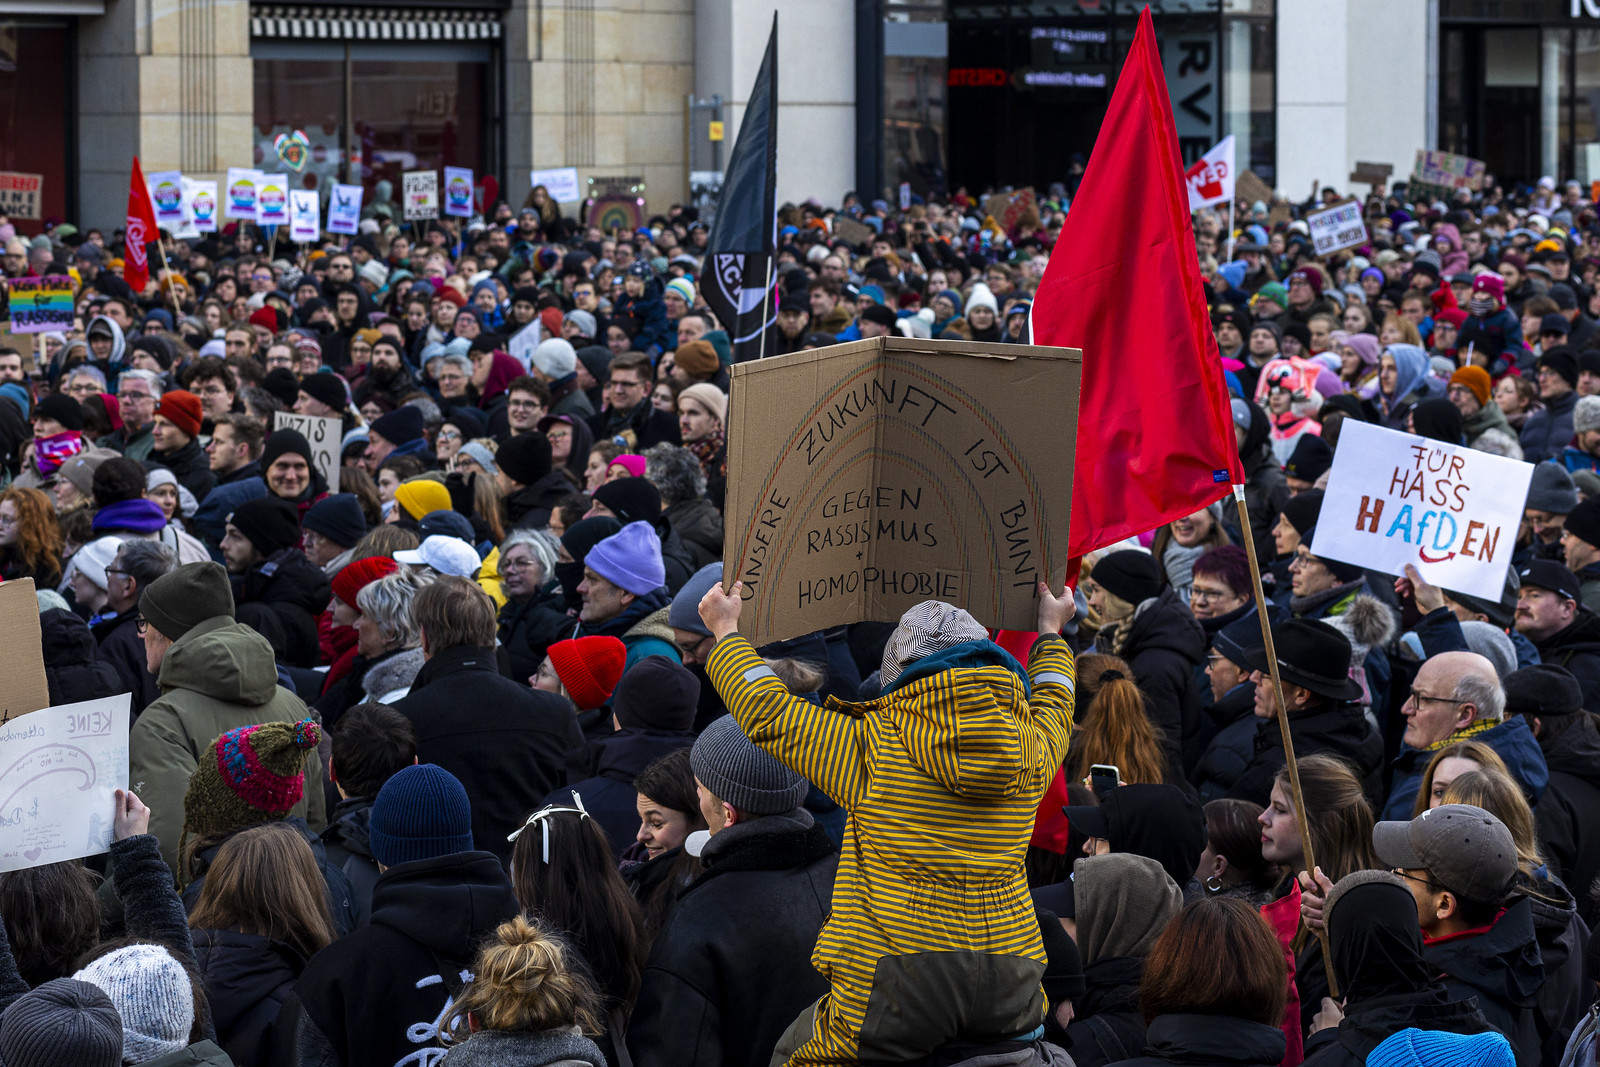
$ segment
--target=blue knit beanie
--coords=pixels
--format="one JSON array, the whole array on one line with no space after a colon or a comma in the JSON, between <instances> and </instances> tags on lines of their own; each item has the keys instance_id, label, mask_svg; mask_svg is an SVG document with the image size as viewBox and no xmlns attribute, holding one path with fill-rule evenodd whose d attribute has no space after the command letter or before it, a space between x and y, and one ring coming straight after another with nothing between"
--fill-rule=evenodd
<instances>
[{"instance_id":1,"label":"blue knit beanie","mask_svg":"<svg viewBox=\"0 0 1600 1067\"><path fill-rule=\"evenodd\" d=\"M637 596L646 595L663 586L666 580L659 536L648 522L638 521L626 525L617 533L597 543L584 559L585 566L620 588Z\"/></svg>"},{"instance_id":2,"label":"blue knit beanie","mask_svg":"<svg viewBox=\"0 0 1600 1067\"><path fill-rule=\"evenodd\" d=\"M668 621L670 626L706 636L712 636L697 612L699 603L713 585L721 584L723 576L723 564L721 560L707 565L696 572L674 597L670 605Z\"/></svg>"},{"instance_id":3,"label":"blue knit beanie","mask_svg":"<svg viewBox=\"0 0 1600 1067\"><path fill-rule=\"evenodd\" d=\"M1467 1035L1409 1028L1391 1035L1367 1056L1368 1067L1514 1067L1515 1057L1507 1039L1499 1033L1483 1033Z\"/></svg>"},{"instance_id":4,"label":"blue knit beanie","mask_svg":"<svg viewBox=\"0 0 1600 1067\"><path fill-rule=\"evenodd\" d=\"M386 867L474 850L469 799L460 781L443 768L430 764L408 766L394 775L380 790L372 805L369 826L369 847L374 860Z\"/></svg>"}]
</instances>

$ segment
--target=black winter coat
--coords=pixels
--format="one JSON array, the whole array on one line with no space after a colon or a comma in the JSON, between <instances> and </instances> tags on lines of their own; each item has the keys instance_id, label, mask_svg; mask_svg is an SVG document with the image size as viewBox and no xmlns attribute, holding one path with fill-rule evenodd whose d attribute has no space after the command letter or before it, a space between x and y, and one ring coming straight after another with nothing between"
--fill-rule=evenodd
<instances>
[{"instance_id":1,"label":"black winter coat","mask_svg":"<svg viewBox=\"0 0 1600 1067\"><path fill-rule=\"evenodd\" d=\"M274 1047L273 1033L282 1005L305 966L306 960L286 943L233 930L194 929L193 936L208 1007L217 1031L217 1040L237 1067L267 1067L281 1063L288 1050Z\"/></svg>"},{"instance_id":2,"label":"black winter coat","mask_svg":"<svg viewBox=\"0 0 1600 1067\"><path fill-rule=\"evenodd\" d=\"M810 964L811 953L830 908L838 852L821 828L814 824L803 830L785 819L765 833L758 818L738 840L704 858L707 870L680 896L676 909L652 947L626 1041L636 1067L685 1067L692 1064L717 1064L726 1067L767 1067L778 1039L801 1012L828 991L828 983Z\"/></svg>"},{"instance_id":3,"label":"black winter coat","mask_svg":"<svg viewBox=\"0 0 1600 1067\"><path fill-rule=\"evenodd\" d=\"M713 503L704 497L679 502L664 510L664 517L678 536L691 557L694 571L722 559L724 529L722 516Z\"/></svg>"},{"instance_id":4,"label":"black winter coat","mask_svg":"<svg viewBox=\"0 0 1600 1067\"><path fill-rule=\"evenodd\" d=\"M1369 1054L1388 1037L1408 1028L1468 1035L1496 1031L1478 1008L1475 998L1452 1003L1442 987L1435 986L1421 991L1373 998L1357 1005L1347 1005L1344 1017L1338 1026L1317 1031L1306 1039L1304 1067L1364 1067Z\"/></svg>"},{"instance_id":5,"label":"black winter coat","mask_svg":"<svg viewBox=\"0 0 1600 1067\"><path fill-rule=\"evenodd\" d=\"M415 1062L419 1051L435 1048L445 1006L462 988L461 972L472 967L478 948L520 909L505 871L493 854L475 851L400 864L386 870L375 887L371 921L312 957L284 1006L282 1024L293 1028L294 1063L356 1067L393 1067L400 1062Z\"/></svg>"},{"instance_id":6,"label":"black winter coat","mask_svg":"<svg viewBox=\"0 0 1600 1067\"><path fill-rule=\"evenodd\" d=\"M97 658L95 640L86 623L73 612L63 609L54 609L40 614L41 640L50 704L56 706L114 696L124 691L122 678L111 664Z\"/></svg>"},{"instance_id":7,"label":"black winter coat","mask_svg":"<svg viewBox=\"0 0 1600 1067\"><path fill-rule=\"evenodd\" d=\"M1600 911L1591 893L1583 891L1600 877L1600 722L1590 713L1581 713L1561 733L1551 736L1551 727L1560 723L1560 719L1545 719L1539 740L1549 771L1549 781L1536 810L1539 850L1554 874L1571 886L1579 887L1578 913L1592 930Z\"/></svg>"},{"instance_id":8,"label":"black winter coat","mask_svg":"<svg viewBox=\"0 0 1600 1067\"><path fill-rule=\"evenodd\" d=\"M278 551L235 582L235 596L238 604L257 603L270 608L282 624L287 665L304 668L316 667L320 656L316 617L327 608L332 595L330 582L321 568L312 563L297 548Z\"/></svg>"},{"instance_id":9,"label":"black winter coat","mask_svg":"<svg viewBox=\"0 0 1600 1067\"><path fill-rule=\"evenodd\" d=\"M1075 1018L1066 1029L1068 1040L1067 1049L1077 1067L1101 1067L1139 1057L1146 1049L1147 1029L1139 1008L1138 991L1145 959L1130 957L1109 957L1084 967L1085 995L1074 1000Z\"/></svg>"},{"instance_id":10,"label":"black winter coat","mask_svg":"<svg viewBox=\"0 0 1600 1067\"><path fill-rule=\"evenodd\" d=\"M202 501L217 486L217 477L211 472L209 457L195 439L170 454L152 450L147 465L163 466L170 470L178 482L192 493L197 501Z\"/></svg>"},{"instance_id":11,"label":"black winter coat","mask_svg":"<svg viewBox=\"0 0 1600 1067\"><path fill-rule=\"evenodd\" d=\"M1255 685L1247 681L1236 686L1203 710L1216 730L1194 766L1190 779L1202 803L1227 796L1254 755L1256 734L1259 721L1254 714Z\"/></svg>"},{"instance_id":12,"label":"black winter coat","mask_svg":"<svg viewBox=\"0 0 1600 1067\"><path fill-rule=\"evenodd\" d=\"M556 789L545 800L546 804L570 804L570 792L575 791L582 797L585 810L605 830L615 855L620 857L635 840L640 827L634 779L656 760L679 749L693 747L695 734L625 729L587 743L580 752L581 760L569 761L568 772L569 787Z\"/></svg>"},{"instance_id":13,"label":"black winter coat","mask_svg":"<svg viewBox=\"0 0 1600 1067\"><path fill-rule=\"evenodd\" d=\"M409 695L392 706L414 723L419 761L438 765L459 778L471 802L473 843L508 864L512 846L506 839L551 791L563 783L567 755L584 742L568 700L501 676L493 649L462 647L441 650L421 668Z\"/></svg>"},{"instance_id":14,"label":"black winter coat","mask_svg":"<svg viewBox=\"0 0 1600 1067\"><path fill-rule=\"evenodd\" d=\"M1540 988L1547 977L1537 940L1531 903L1527 898L1514 899L1487 932L1473 937L1459 938L1424 945L1423 960L1443 974L1443 983L1452 1002L1475 997L1486 1019L1508 1038L1516 1055L1518 1067L1537 1067L1541 1062L1541 1039L1538 1006Z\"/></svg>"},{"instance_id":15,"label":"black winter coat","mask_svg":"<svg viewBox=\"0 0 1600 1067\"><path fill-rule=\"evenodd\" d=\"M1582 690L1584 709L1600 715L1600 616L1587 607L1580 607L1578 615L1569 626L1541 642L1535 642L1542 663L1564 667L1577 678Z\"/></svg>"},{"instance_id":16,"label":"black winter coat","mask_svg":"<svg viewBox=\"0 0 1600 1067\"><path fill-rule=\"evenodd\" d=\"M675 415L655 409L648 397L624 417L610 409L599 411L587 421L597 443L605 441L616 435L631 432L635 439L634 451L641 454L655 444L664 442L679 446L682 442L679 424Z\"/></svg>"},{"instance_id":17,"label":"black winter coat","mask_svg":"<svg viewBox=\"0 0 1600 1067\"><path fill-rule=\"evenodd\" d=\"M1149 1023L1144 1055L1118 1062L1117 1067L1168 1067L1172 1065L1199 1067L1273 1067L1282 1061L1286 1050L1286 1039L1282 1029L1245 1019L1213 1015L1174 1014L1159 1016Z\"/></svg>"},{"instance_id":18,"label":"black winter coat","mask_svg":"<svg viewBox=\"0 0 1600 1067\"><path fill-rule=\"evenodd\" d=\"M576 491L564 468L556 468L537 481L507 496L504 501L507 517L512 530L540 530L549 525L551 513L559 502Z\"/></svg>"},{"instance_id":19,"label":"black winter coat","mask_svg":"<svg viewBox=\"0 0 1600 1067\"><path fill-rule=\"evenodd\" d=\"M371 798L353 797L339 800L321 837L329 865L339 868L349 881L357 926L364 925L370 920L373 890L381 872L371 854L369 836Z\"/></svg>"},{"instance_id":20,"label":"black winter coat","mask_svg":"<svg viewBox=\"0 0 1600 1067\"><path fill-rule=\"evenodd\" d=\"M1202 692L1196 682L1196 669L1205 662L1207 640L1203 628L1174 590L1169 587L1133 617L1121 654L1133 669L1134 679L1144 696L1150 721L1164 732L1169 767L1175 773L1193 764L1199 755L1195 742L1200 732Z\"/></svg>"},{"instance_id":21,"label":"black winter coat","mask_svg":"<svg viewBox=\"0 0 1600 1067\"><path fill-rule=\"evenodd\" d=\"M1251 528L1250 533L1255 542L1258 559L1271 560L1276 554L1272 531L1280 513L1290 497L1286 479L1265 439L1271 428L1263 430L1262 443L1250 451L1255 429L1253 425L1251 435L1241 452L1246 479L1245 493ZM1265 421L1260 408L1254 408L1257 419Z\"/></svg>"},{"instance_id":22,"label":"black winter coat","mask_svg":"<svg viewBox=\"0 0 1600 1067\"><path fill-rule=\"evenodd\" d=\"M502 672L514 681L525 682L536 673L550 645L564 639L572 629L576 620L564 610L564 599L559 584L553 582L547 589L523 600L508 599L499 612L498 635L500 643L498 654Z\"/></svg>"},{"instance_id":23,"label":"black winter coat","mask_svg":"<svg viewBox=\"0 0 1600 1067\"><path fill-rule=\"evenodd\" d=\"M1363 782L1365 792L1376 810L1380 808L1383 795L1380 774L1383 752L1382 738L1366 718L1359 705L1342 703L1322 706L1290 717L1289 721L1297 757L1325 752L1349 762ZM1250 800L1265 807L1270 804L1270 792L1276 775L1285 765L1281 730L1276 719L1258 720L1251 759L1226 795Z\"/></svg>"},{"instance_id":24,"label":"black winter coat","mask_svg":"<svg viewBox=\"0 0 1600 1067\"><path fill-rule=\"evenodd\" d=\"M1532 879L1519 872L1513 891L1527 896L1532 911L1534 930L1544 968L1544 981L1539 987L1537 1003L1543 1062L1558 1063L1573 1031L1594 1001L1594 984L1585 976L1584 951L1590 936L1589 928L1579 916L1573 894L1561 882L1548 879Z\"/></svg>"},{"instance_id":25,"label":"black winter coat","mask_svg":"<svg viewBox=\"0 0 1600 1067\"><path fill-rule=\"evenodd\" d=\"M283 820L298 831L310 847L325 884L331 917L336 931L341 936L356 926L356 915L349 882L337 865L331 863L319 837L311 832L304 820L296 815ZM182 898L185 908L191 912L198 903L208 870L226 838L195 852L193 863L194 878L183 887ZM250 827L238 827L241 831Z\"/></svg>"},{"instance_id":26,"label":"black winter coat","mask_svg":"<svg viewBox=\"0 0 1600 1067\"><path fill-rule=\"evenodd\" d=\"M90 629L98 642L97 657L116 671L120 684L119 692L128 692L131 696L130 716L135 719L160 693L155 675L148 670L145 648L137 627L138 614L135 609L126 613L106 616Z\"/></svg>"}]
</instances>

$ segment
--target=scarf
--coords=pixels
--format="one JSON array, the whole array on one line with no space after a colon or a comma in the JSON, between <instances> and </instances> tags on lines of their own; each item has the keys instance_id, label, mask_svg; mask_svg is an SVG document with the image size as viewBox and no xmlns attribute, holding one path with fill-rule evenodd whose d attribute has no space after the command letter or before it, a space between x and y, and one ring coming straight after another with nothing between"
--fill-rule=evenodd
<instances>
[{"instance_id":1,"label":"scarf","mask_svg":"<svg viewBox=\"0 0 1600 1067\"><path fill-rule=\"evenodd\" d=\"M1474 294L1469 301L1468 307L1471 314L1475 317L1482 319L1487 317L1498 309L1498 302L1491 296L1484 294Z\"/></svg>"},{"instance_id":2,"label":"scarf","mask_svg":"<svg viewBox=\"0 0 1600 1067\"><path fill-rule=\"evenodd\" d=\"M1423 751L1434 752L1454 744L1470 740L1500 725L1500 720L1485 720L1476 721L1466 728L1458 730L1441 740L1424 747Z\"/></svg>"},{"instance_id":3,"label":"scarf","mask_svg":"<svg viewBox=\"0 0 1600 1067\"><path fill-rule=\"evenodd\" d=\"M721 460L720 464L714 463L725 442L725 433L720 425L714 430L699 440L687 443L685 447L699 460L708 478L726 476L726 456Z\"/></svg>"},{"instance_id":4,"label":"scarf","mask_svg":"<svg viewBox=\"0 0 1600 1067\"><path fill-rule=\"evenodd\" d=\"M1207 550L1207 546L1184 547L1174 540L1164 550L1161 562L1169 583L1186 602L1193 582L1192 572L1194 563Z\"/></svg>"},{"instance_id":5,"label":"scarf","mask_svg":"<svg viewBox=\"0 0 1600 1067\"><path fill-rule=\"evenodd\" d=\"M35 437L35 464L40 476L47 477L55 473L65 460L83 451L84 447L81 431L67 430L60 433L44 437Z\"/></svg>"},{"instance_id":6,"label":"scarf","mask_svg":"<svg viewBox=\"0 0 1600 1067\"><path fill-rule=\"evenodd\" d=\"M1307 597L1292 596L1290 604L1291 613L1295 618L1303 617L1355 594L1365 579L1362 577L1350 582L1342 583L1324 591Z\"/></svg>"}]
</instances>

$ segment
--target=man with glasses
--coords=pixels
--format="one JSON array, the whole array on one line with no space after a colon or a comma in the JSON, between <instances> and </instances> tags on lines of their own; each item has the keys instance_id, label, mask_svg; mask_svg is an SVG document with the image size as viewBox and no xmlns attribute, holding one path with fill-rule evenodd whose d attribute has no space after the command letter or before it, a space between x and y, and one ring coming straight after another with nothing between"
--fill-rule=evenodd
<instances>
[{"instance_id":1,"label":"man with glasses","mask_svg":"<svg viewBox=\"0 0 1600 1067\"><path fill-rule=\"evenodd\" d=\"M508 401L504 410L507 429L503 435L507 438L536 429L539 420L549 413L550 390L534 377L524 375L513 379L507 386ZM497 417L491 417L491 434L496 428L493 423L499 421Z\"/></svg>"},{"instance_id":2,"label":"man with glasses","mask_svg":"<svg viewBox=\"0 0 1600 1067\"><path fill-rule=\"evenodd\" d=\"M1469 651L1449 651L1435 655L1422 663L1400 712L1406 724L1383 817L1403 818L1411 812L1427 766L1435 751L1469 739L1489 746L1498 754L1529 797L1536 801L1548 782L1547 766L1536 739L1523 718L1505 715L1505 694L1493 665L1486 657Z\"/></svg>"},{"instance_id":3,"label":"man with glasses","mask_svg":"<svg viewBox=\"0 0 1600 1067\"><path fill-rule=\"evenodd\" d=\"M158 541L130 539L123 542L112 562L106 569L108 594L105 608L91 628L97 640L96 658L111 665L132 697L131 714L136 718L160 693L156 677L147 668L144 641L140 633L137 607L139 597L145 588L175 567L174 551Z\"/></svg>"},{"instance_id":4,"label":"man with glasses","mask_svg":"<svg viewBox=\"0 0 1600 1067\"><path fill-rule=\"evenodd\" d=\"M614 358L610 364L608 381L604 392L605 408L588 420L597 441L620 435L629 439L638 453L658 443L682 444L678 422L673 413L656 410L650 400L653 368L649 357L641 352L627 352Z\"/></svg>"},{"instance_id":5,"label":"man with glasses","mask_svg":"<svg viewBox=\"0 0 1600 1067\"><path fill-rule=\"evenodd\" d=\"M106 445L120 452L128 458L141 462L149 458L155 444L153 433L156 404L160 394L160 378L155 372L147 370L131 370L123 373L118 380L117 393L123 427L102 440Z\"/></svg>"},{"instance_id":6,"label":"man with glasses","mask_svg":"<svg viewBox=\"0 0 1600 1067\"><path fill-rule=\"evenodd\" d=\"M332 302L342 287L354 283L355 271L353 259L346 253L336 253L327 259L326 277L323 286L325 298Z\"/></svg>"},{"instance_id":7,"label":"man with glasses","mask_svg":"<svg viewBox=\"0 0 1600 1067\"><path fill-rule=\"evenodd\" d=\"M205 419L211 421L236 409L237 380L231 368L223 360L209 355L197 361L183 378L185 387L200 398ZM230 339L235 331L229 331Z\"/></svg>"}]
</instances>

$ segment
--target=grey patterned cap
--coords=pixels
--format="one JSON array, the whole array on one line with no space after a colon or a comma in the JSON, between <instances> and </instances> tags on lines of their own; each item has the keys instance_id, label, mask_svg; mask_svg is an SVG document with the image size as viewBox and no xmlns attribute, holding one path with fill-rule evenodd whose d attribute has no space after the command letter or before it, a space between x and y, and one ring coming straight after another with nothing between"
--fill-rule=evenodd
<instances>
[{"instance_id":1,"label":"grey patterned cap","mask_svg":"<svg viewBox=\"0 0 1600 1067\"><path fill-rule=\"evenodd\" d=\"M988 631L964 610L938 600L928 600L915 605L904 614L885 647L880 673L882 687L887 690L906 666L928 655L966 642L988 639Z\"/></svg>"},{"instance_id":2,"label":"grey patterned cap","mask_svg":"<svg viewBox=\"0 0 1600 1067\"><path fill-rule=\"evenodd\" d=\"M808 781L750 741L732 715L724 715L707 726L697 739L691 752L691 768L696 778L714 795L740 811L759 816L783 814L801 806L809 790Z\"/></svg>"}]
</instances>

